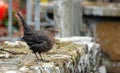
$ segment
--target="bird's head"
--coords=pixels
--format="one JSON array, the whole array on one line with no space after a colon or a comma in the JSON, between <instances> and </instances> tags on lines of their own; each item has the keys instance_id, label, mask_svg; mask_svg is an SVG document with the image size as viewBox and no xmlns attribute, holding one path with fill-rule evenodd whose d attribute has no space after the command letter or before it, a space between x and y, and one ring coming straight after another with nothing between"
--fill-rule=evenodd
<instances>
[{"instance_id":1,"label":"bird's head","mask_svg":"<svg viewBox=\"0 0 120 73\"><path fill-rule=\"evenodd\" d=\"M53 37L59 32L61 31L59 30L54 27L49 27L51 28L46 29L50 36Z\"/></svg>"}]
</instances>

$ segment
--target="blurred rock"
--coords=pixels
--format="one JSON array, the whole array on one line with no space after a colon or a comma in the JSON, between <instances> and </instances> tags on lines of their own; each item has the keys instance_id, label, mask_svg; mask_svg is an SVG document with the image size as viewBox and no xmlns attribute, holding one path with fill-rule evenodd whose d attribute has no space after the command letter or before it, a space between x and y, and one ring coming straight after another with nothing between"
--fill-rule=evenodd
<instances>
[{"instance_id":1,"label":"blurred rock","mask_svg":"<svg viewBox=\"0 0 120 73\"><path fill-rule=\"evenodd\" d=\"M9 58L10 56L10 54L9 53L4 51L0 51L0 58Z\"/></svg>"},{"instance_id":2,"label":"blurred rock","mask_svg":"<svg viewBox=\"0 0 120 73\"><path fill-rule=\"evenodd\" d=\"M104 52L102 55L103 55L102 62L103 65L105 66L108 73L120 73L120 61L114 61L109 58L108 55L107 56Z\"/></svg>"},{"instance_id":3,"label":"blurred rock","mask_svg":"<svg viewBox=\"0 0 120 73\"><path fill-rule=\"evenodd\" d=\"M14 55L17 54L24 54L32 52L33 51L29 50L29 46L24 42L20 41L10 42L12 41L5 41L4 44L3 43L0 47L2 51L5 51L9 53Z\"/></svg>"},{"instance_id":4,"label":"blurred rock","mask_svg":"<svg viewBox=\"0 0 120 73\"><path fill-rule=\"evenodd\" d=\"M7 71L3 73L22 73L22 72L14 70L12 71Z\"/></svg>"},{"instance_id":5,"label":"blurred rock","mask_svg":"<svg viewBox=\"0 0 120 73\"><path fill-rule=\"evenodd\" d=\"M103 2L105 3L101 2L93 2L87 1L83 1L83 5L82 3L83 7L83 13L86 15L101 16L115 16L113 17L117 16L115 17L120 17L119 9L120 5L120 3L109 3Z\"/></svg>"},{"instance_id":6,"label":"blurred rock","mask_svg":"<svg viewBox=\"0 0 120 73\"><path fill-rule=\"evenodd\" d=\"M27 72L29 70L25 65L23 68L22 66L19 70L22 72Z\"/></svg>"},{"instance_id":7,"label":"blurred rock","mask_svg":"<svg viewBox=\"0 0 120 73\"><path fill-rule=\"evenodd\" d=\"M103 65L100 67L99 68L100 73L107 73L107 71L106 66Z\"/></svg>"},{"instance_id":8,"label":"blurred rock","mask_svg":"<svg viewBox=\"0 0 120 73\"><path fill-rule=\"evenodd\" d=\"M23 47L28 48L28 46L25 42L19 41L12 42L10 41L5 41L4 44L6 47L19 47L17 48Z\"/></svg>"}]
</instances>

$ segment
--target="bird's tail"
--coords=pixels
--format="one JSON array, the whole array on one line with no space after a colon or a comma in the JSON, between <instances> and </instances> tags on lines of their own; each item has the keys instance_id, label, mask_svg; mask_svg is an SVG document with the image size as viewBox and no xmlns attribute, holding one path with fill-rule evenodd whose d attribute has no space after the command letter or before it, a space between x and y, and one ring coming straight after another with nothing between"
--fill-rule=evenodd
<instances>
[{"instance_id":1,"label":"bird's tail","mask_svg":"<svg viewBox=\"0 0 120 73\"><path fill-rule=\"evenodd\" d=\"M25 33L26 32L30 32L32 29L28 26L26 22L23 18L19 12L17 14L21 21L24 28Z\"/></svg>"}]
</instances>

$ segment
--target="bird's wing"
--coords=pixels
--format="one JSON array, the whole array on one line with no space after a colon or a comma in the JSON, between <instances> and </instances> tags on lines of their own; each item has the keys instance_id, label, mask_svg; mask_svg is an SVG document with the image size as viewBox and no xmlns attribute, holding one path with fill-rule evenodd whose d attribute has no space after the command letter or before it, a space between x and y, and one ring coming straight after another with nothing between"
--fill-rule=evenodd
<instances>
[{"instance_id":1,"label":"bird's wing","mask_svg":"<svg viewBox=\"0 0 120 73\"><path fill-rule=\"evenodd\" d=\"M49 42L50 40L46 33L43 31L37 32L39 31L35 31L31 32L25 32L25 36L24 34L23 39L25 42L32 44L30 43L36 44L40 44L44 42L44 41Z\"/></svg>"},{"instance_id":2,"label":"bird's wing","mask_svg":"<svg viewBox=\"0 0 120 73\"><path fill-rule=\"evenodd\" d=\"M30 49L34 52L44 52L48 50L49 50L50 47L49 47L47 42L45 41L42 43L38 44L34 44L30 46Z\"/></svg>"},{"instance_id":3,"label":"bird's wing","mask_svg":"<svg viewBox=\"0 0 120 73\"><path fill-rule=\"evenodd\" d=\"M36 37L36 41L39 43L43 43L45 40L46 42L50 41L48 37L44 35L39 35L41 36Z\"/></svg>"},{"instance_id":4,"label":"bird's wing","mask_svg":"<svg viewBox=\"0 0 120 73\"><path fill-rule=\"evenodd\" d=\"M43 41L48 41L46 42L50 41L49 37L47 36L46 32L42 31L35 31L34 36L33 34L34 38L33 40L37 43L40 44L38 43L43 43Z\"/></svg>"}]
</instances>

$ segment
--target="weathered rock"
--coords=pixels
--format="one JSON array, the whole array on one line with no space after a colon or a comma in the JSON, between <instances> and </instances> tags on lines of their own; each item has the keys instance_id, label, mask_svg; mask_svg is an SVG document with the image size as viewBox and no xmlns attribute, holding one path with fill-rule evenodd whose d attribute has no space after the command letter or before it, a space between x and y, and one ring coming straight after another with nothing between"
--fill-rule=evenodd
<instances>
[{"instance_id":1,"label":"weathered rock","mask_svg":"<svg viewBox=\"0 0 120 73\"><path fill-rule=\"evenodd\" d=\"M107 73L107 71L106 66L102 65L99 69L100 73Z\"/></svg>"},{"instance_id":2,"label":"weathered rock","mask_svg":"<svg viewBox=\"0 0 120 73\"><path fill-rule=\"evenodd\" d=\"M4 73L17 73L19 72L13 71L7 71Z\"/></svg>"},{"instance_id":3,"label":"weathered rock","mask_svg":"<svg viewBox=\"0 0 120 73\"><path fill-rule=\"evenodd\" d=\"M9 41L5 41L5 43L0 46L0 49L3 51L5 51L9 53L14 55L17 54L24 54L32 52L31 49L30 51L28 46L25 42L17 41L13 42Z\"/></svg>"},{"instance_id":4,"label":"weathered rock","mask_svg":"<svg viewBox=\"0 0 120 73\"><path fill-rule=\"evenodd\" d=\"M10 54L9 53L4 51L0 51L0 58L9 58L10 56Z\"/></svg>"},{"instance_id":5,"label":"weathered rock","mask_svg":"<svg viewBox=\"0 0 120 73\"><path fill-rule=\"evenodd\" d=\"M25 42L19 41L12 42L8 41L5 41L4 44L5 47L14 48L14 47L19 48L21 47L28 48L28 46Z\"/></svg>"},{"instance_id":6,"label":"weathered rock","mask_svg":"<svg viewBox=\"0 0 120 73\"><path fill-rule=\"evenodd\" d=\"M10 61L17 63L17 68L15 63L15 67L18 69L12 69L12 71L17 71L23 73L87 73L91 72L95 73L95 72L99 73L98 70L100 63L101 57L99 44L95 43L96 42L92 40L94 39L90 37L73 37L69 38L57 38L56 43L52 50L48 52L42 54L43 58L48 60L48 62L41 61L37 61L35 55L29 52L26 53L28 54L24 54L18 55L20 54L15 54L12 58L0 60L3 61L5 62L3 63L12 62ZM9 71L9 69L10 68L6 68L7 71ZM15 48L18 49L20 48ZM3 64L2 66L4 66ZM9 67L9 65L7 66Z\"/></svg>"},{"instance_id":7,"label":"weathered rock","mask_svg":"<svg viewBox=\"0 0 120 73\"><path fill-rule=\"evenodd\" d=\"M25 67L21 67L19 70L22 72L26 72L30 69L27 68L27 66L23 66Z\"/></svg>"},{"instance_id":8,"label":"weathered rock","mask_svg":"<svg viewBox=\"0 0 120 73\"><path fill-rule=\"evenodd\" d=\"M109 58L106 54L103 54L102 63L106 68L107 72L110 73L120 73L120 61L114 61Z\"/></svg>"}]
</instances>

